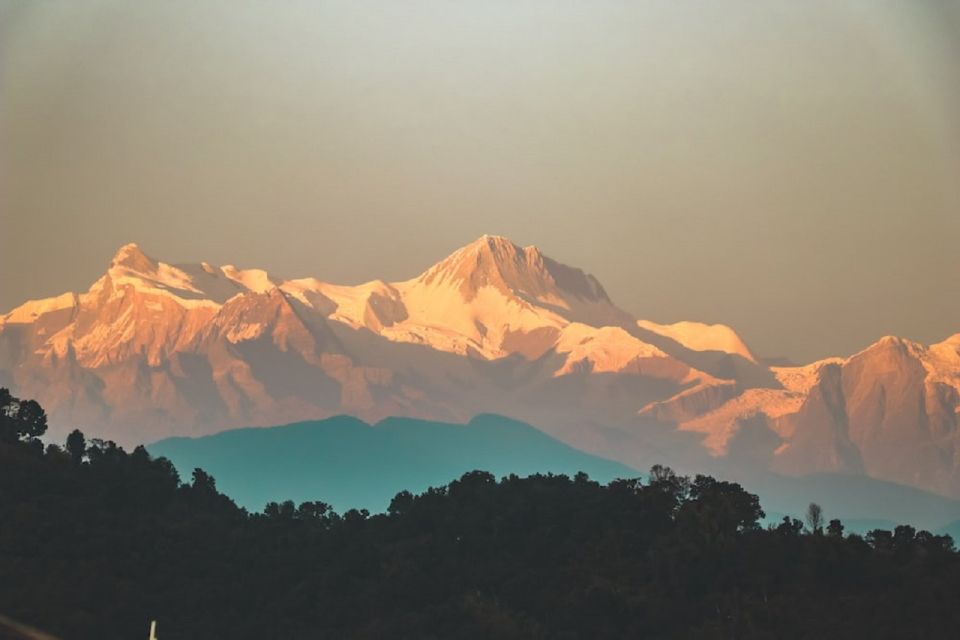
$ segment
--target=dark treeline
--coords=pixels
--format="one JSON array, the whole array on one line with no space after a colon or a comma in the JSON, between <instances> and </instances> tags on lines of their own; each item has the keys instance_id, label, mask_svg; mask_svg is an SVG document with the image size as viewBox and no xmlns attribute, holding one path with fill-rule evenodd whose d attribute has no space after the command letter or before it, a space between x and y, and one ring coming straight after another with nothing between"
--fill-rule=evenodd
<instances>
[{"instance_id":1,"label":"dark treeline","mask_svg":"<svg viewBox=\"0 0 960 640\"><path fill-rule=\"evenodd\" d=\"M960 624L960 564L951 539L907 528L845 536L838 520L824 525L814 509L808 527L793 518L766 530L757 523L763 515L757 498L737 485L704 476L688 479L655 467L647 481L625 480L602 486L581 475L497 479L478 471L418 496L399 493L385 515L350 511L338 516L322 502L269 504L261 514L249 514L217 491L214 479L199 469L184 483L166 459L152 459L141 446L129 454L113 444L71 434L64 446L41 446L46 420L38 404L18 401L2 389L0 409L0 613L70 639L145 638L150 619L157 619L162 640L221 638L862 638L955 637Z\"/></svg>"}]
</instances>

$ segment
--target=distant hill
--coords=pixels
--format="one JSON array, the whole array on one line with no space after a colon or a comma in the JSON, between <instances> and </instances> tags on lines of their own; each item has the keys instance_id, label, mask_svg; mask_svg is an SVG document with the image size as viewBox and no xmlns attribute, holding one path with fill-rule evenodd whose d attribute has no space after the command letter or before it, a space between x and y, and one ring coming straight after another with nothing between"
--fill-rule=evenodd
<instances>
[{"instance_id":1,"label":"distant hill","mask_svg":"<svg viewBox=\"0 0 960 640\"><path fill-rule=\"evenodd\" d=\"M391 417L372 426L356 418L343 416L276 427L233 430L201 438L170 438L148 446L151 455L168 457L185 478L198 466L215 476L218 488L249 510L260 511L268 501L291 499L297 502L322 499L336 509L363 508L376 512L384 510L396 493L405 490L416 492L444 484L466 472L481 469L497 475L547 473L573 475L581 471L600 482L642 475L624 465L580 452L523 423L493 415L480 415L464 425Z\"/></svg>"},{"instance_id":2,"label":"distant hill","mask_svg":"<svg viewBox=\"0 0 960 640\"><path fill-rule=\"evenodd\" d=\"M185 479L197 466L213 474L220 489L249 510L260 511L267 502L291 499L296 502L322 499L340 510L363 507L375 513L385 509L394 495L403 490L417 492L446 483L470 470L486 470L498 476L553 472L571 476L580 471L603 483L616 478L643 476L646 472L578 451L524 423L486 413L464 425L395 417L370 425L349 415L276 427L233 430L201 438L168 438L147 447L151 453L171 459ZM858 475L825 474L791 477L763 471L719 472L720 477L739 482L759 495L769 522L777 522L785 515L800 517L810 502L821 504L828 518L841 518L850 531L860 532L905 523L935 531L960 518L960 502L909 487Z\"/></svg>"}]
</instances>

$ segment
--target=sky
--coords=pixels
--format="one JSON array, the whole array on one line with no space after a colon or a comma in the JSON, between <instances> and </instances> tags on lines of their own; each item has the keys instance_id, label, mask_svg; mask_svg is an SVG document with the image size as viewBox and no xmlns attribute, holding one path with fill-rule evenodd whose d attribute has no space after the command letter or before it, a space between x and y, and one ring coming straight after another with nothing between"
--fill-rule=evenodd
<instances>
[{"instance_id":1,"label":"sky","mask_svg":"<svg viewBox=\"0 0 960 640\"><path fill-rule=\"evenodd\" d=\"M338 284L407 279L483 233L504 235L597 276L619 307L653 321L699 320L733 325L757 354L803 361L855 352L887 333L933 343L960 329L960 0L826 0L583 2L472 1L347 2L210 0L139 2L120 0L0 1L0 309L69 290L84 290L104 271L117 247L132 240L164 262L206 262L264 268L283 277L313 276Z\"/></svg>"}]
</instances>

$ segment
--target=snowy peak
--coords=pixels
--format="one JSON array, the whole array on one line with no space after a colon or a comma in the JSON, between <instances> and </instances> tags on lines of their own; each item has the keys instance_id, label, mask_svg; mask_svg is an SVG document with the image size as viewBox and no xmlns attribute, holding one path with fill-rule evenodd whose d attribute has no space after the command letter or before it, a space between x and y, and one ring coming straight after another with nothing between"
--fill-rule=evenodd
<instances>
[{"instance_id":1,"label":"snowy peak","mask_svg":"<svg viewBox=\"0 0 960 640\"><path fill-rule=\"evenodd\" d=\"M105 277L93 285L90 293L98 292L106 286L118 287L129 286L138 292L169 297L187 306L202 304L218 306L237 294L250 292L264 293L278 287L280 283L261 269L240 269L232 265L214 267L208 263L171 265L150 257L134 242L123 246L116 252Z\"/></svg>"},{"instance_id":2,"label":"snowy peak","mask_svg":"<svg viewBox=\"0 0 960 640\"><path fill-rule=\"evenodd\" d=\"M239 269L233 265L226 265L221 267L220 271L224 276L244 289L257 293L267 293L279 287L280 283L272 278L266 271L259 269L249 269L243 270ZM218 274L214 271L209 271L204 268L204 272L216 277ZM202 263L202 267L209 267L206 263Z\"/></svg>"},{"instance_id":3,"label":"snowy peak","mask_svg":"<svg viewBox=\"0 0 960 640\"><path fill-rule=\"evenodd\" d=\"M526 358L537 357L553 346L548 338L572 322L594 327L635 328L633 317L614 306L598 281L592 276L547 257L535 246L521 247L502 236L485 235L448 256L412 281L389 283L379 280L356 286L337 286L312 278L282 281L259 269L243 269L230 265L216 267L206 262L173 265L153 258L133 242L118 248L105 274L77 299L86 319L96 317L105 334L139 335L144 332L126 325L141 322L154 326L150 331L158 334L176 330L184 322L181 312L202 309L203 313L189 322L197 323L222 309L233 298L281 292L300 305L309 326L320 326L329 320L369 330L390 341L423 344L440 351L493 359L519 353ZM62 297L31 303L6 318L6 322L31 322L39 315L74 305L74 297ZM731 330L712 341L729 341L738 352L750 354ZM248 322L231 336L254 335L252 325ZM78 340L89 324L86 320L69 337ZM68 346L65 334L57 344L60 350ZM91 334L88 350L99 353ZM181 344L171 338L164 343Z\"/></svg>"},{"instance_id":4,"label":"snowy peak","mask_svg":"<svg viewBox=\"0 0 960 640\"><path fill-rule=\"evenodd\" d=\"M753 363L757 362L754 356L740 336L729 326L721 324L708 324L684 321L666 325L644 320L638 320L637 325L641 328L672 339L684 346L695 351L716 351L740 356Z\"/></svg>"},{"instance_id":5,"label":"snowy peak","mask_svg":"<svg viewBox=\"0 0 960 640\"><path fill-rule=\"evenodd\" d=\"M871 379L878 379L882 376L912 374L930 384L945 384L960 393L960 342L955 335L942 342L928 346L914 341L894 336L885 336L862 351L850 357L847 361L849 367L868 371Z\"/></svg>"},{"instance_id":6,"label":"snowy peak","mask_svg":"<svg viewBox=\"0 0 960 640\"><path fill-rule=\"evenodd\" d=\"M41 316L50 313L67 309L74 309L78 303L76 293L65 293L56 297L38 300L31 300L19 306L0 318L0 326L9 323L14 324L31 323Z\"/></svg>"},{"instance_id":7,"label":"snowy peak","mask_svg":"<svg viewBox=\"0 0 960 640\"><path fill-rule=\"evenodd\" d=\"M389 285L396 294L396 313L391 316L398 321L382 332L392 340L428 344L439 350L494 359L515 354L540 354L547 348L546 337L572 322L593 326L627 326L634 321L628 314L616 308L596 279L580 270L565 266L547 257L536 246L521 247L504 237L485 235L451 254L414 279Z\"/></svg>"},{"instance_id":8,"label":"snowy peak","mask_svg":"<svg viewBox=\"0 0 960 640\"><path fill-rule=\"evenodd\" d=\"M260 339L268 335L284 352L292 347L303 353L312 353L316 346L313 336L294 311L285 295L275 287L262 292L252 292L246 295L234 297L226 303L212 320L205 339L212 337L223 337L231 344Z\"/></svg>"},{"instance_id":9,"label":"snowy peak","mask_svg":"<svg viewBox=\"0 0 960 640\"><path fill-rule=\"evenodd\" d=\"M128 243L118 249L113 258L110 265L111 269L118 268L141 273L153 273L158 269L159 263L146 255L136 243Z\"/></svg>"},{"instance_id":10,"label":"snowy peak","mask_svg":"<svg viewBox=\"0 0 960 640\"><path fill-rule=\"evenodd\" d=\"M953 346L960 349L960 332L949 337L945 340L936 346Z\"/></svg>"},{"instance_id":11,"label":"snowy peak","mask_svg":"<svg viewBox=\"0 0 960 640\"><path fill-rule=\"evenodd\" d=\"M866 348L850 357L847 362L852 365L868 366L877 371L883 370L898 371L926 360L928 350L925 345L906 339L895 336L889 335L883 337Z\"/></svg>"},{"instance_id":12,"label":"snowy peak","mask_svg":"<svg viewBox=\"0 0 960 640\"><path fill-rule=\"evenodd\" d=\"M505 237L486 235L458 250L420 275L416 280L425 285L442 285L457 286L467 301L471 301L482 287L491 286L506 295L515 295L550 304L562 304L570 295L585 301L612 303L597 279L580 270L563 265L547 257L535 246L520 247Z\"/></svg>"},{"instance_id":13,"label":"snowy peak","mask_svg":"<svg viewBox=\"0 0 960 640\"><path fill-rule=\"evenodd\" d=\"M447 314L455 307L456 326L473 325L476 321L496 334L503 330L527 332L540 327L560 328L570 322L578 322L592 326L627 326L633 323L633 318L612 303L600 283L592 276L578 269L564 265L546 256L535 246L521 247L504 237L486 235L456 251L413 280L394 285L405 294L412 318L430 323L424 312L445 325ZM483 342L491 342L489 334Z\"/></svg>"},{"instance_id":14,"label":"snowy peak","mask_svg":"<svg viewBox=\"0 0 960 640\"><path fill-rule=\"evenodd\" d=\"M123 246L116 252L104 277L97 281L90 289L89 294L98 294L128 287L138 292L192 301L205 300L211 298L198 285L195 275L185 270L149 257L134 242Z\"/></svg>"}]
</instances>

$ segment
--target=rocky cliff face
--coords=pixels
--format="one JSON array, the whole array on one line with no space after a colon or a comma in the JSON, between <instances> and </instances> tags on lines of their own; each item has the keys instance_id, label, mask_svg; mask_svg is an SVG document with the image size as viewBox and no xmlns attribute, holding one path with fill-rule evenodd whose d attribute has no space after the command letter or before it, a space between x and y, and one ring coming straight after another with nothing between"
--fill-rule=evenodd
<instances>
[{"instance_id":1,"label":"rocky cliff face","mask_svg":"<svg viewBox=\"0 0 960 640\"><path fill-rule=\"evenodd\" d=\"M73 427L129 445L173 435L200 435L232 427L266 425L347 413L371 422L395 415L464 422L481 412L494 412L525 420L581 448L632 464L693 461L753 466L794 474L822 471L860 473L960 496L956 440L960 387L960 335L932 347L887 337L859 354L798 367L768 367L760 363L730 327L689 322L666 325L635 319L615 306L596 278L501 237L484 236L408 281L339 286L313 278L285 280L260 270L206 264L170 265L149 257L135 245L123 246L90 290L27 303L0 317L0 383L41 401L51 414L52 437L60 438Z\"/></svg>"}]
</instances>

